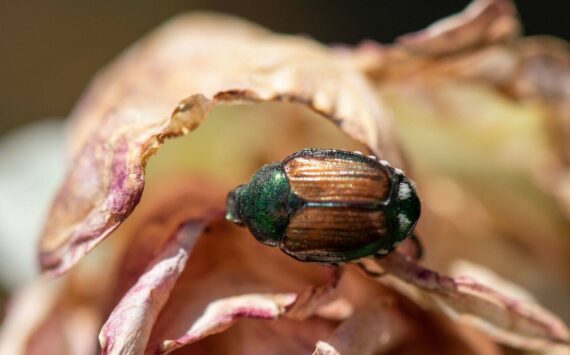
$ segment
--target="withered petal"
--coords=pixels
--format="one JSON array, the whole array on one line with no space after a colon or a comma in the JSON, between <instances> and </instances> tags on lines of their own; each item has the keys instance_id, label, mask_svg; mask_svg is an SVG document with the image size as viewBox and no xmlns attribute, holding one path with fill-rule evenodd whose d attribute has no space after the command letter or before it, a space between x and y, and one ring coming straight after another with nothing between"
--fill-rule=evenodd
<instances>
[{"instance_id":1,"label":"withered petal","mask_svg":"<svg viewBox=\"0 0 570 355\"><path fill-rule=\"evenodd\" d=\"M406 50L419 54L433 56L445 55L486 44L503 41L518 35L520 26L516 17L516 8L510 0L474 0L465 10L457 14L438 21L421 31L401 36L395 42Z\"/></svg>"},{"instance_id":2,"label":"withered petal","mask_svg":"<svg viewBox=\"0 0 570 355\"><path fill-rule=\"evenodd\" d=\"M115 308L102 328L99 338L103 354L139 354L144 351L153 326L158 316L186 263L191 249L207 224L207 218L201 220L189 221L175 233L139 278L135 285L129 290Z\"/></svg>"},{"instance_id":3,"label":"withered petal","mask_svg":"<svg viewBox=\"0 0 570 355\"><path fill-rule=\"evenodd\" d=\"M566 41L548 36L537 36L522 39L515 44L520 52L520 61L516 75L511 81L509 89L514 96L522 100L527 99L535 99L541 101L549 116L548 126L557 146L566 169L570 166L570 117L570 44ZM562 198L565 213L570 217L570 200ZM554 195L560 198L561 194L555 190ZM551 185L556 187L560 183L555 183Z\"/></svg>"},{"instance_id":4,"label":"withered petal","mask_svg":"<svg viewBox=\"0 0 570 355\"><path fill-rule=\"evenodd\" d=\"M262 246L244 229L220 219L225 194L214 185L186 175L163 177L160 184L152 184L143 197L152 203L143 202L122 229L122 235L128 239L128 249L124 251L118 272L114 296L118 304L109 317L100 334L103 353L160 353L164 339L173 339L169 347L180 347L226 329L230 324L221 323L196 330L202 320L185 336L192 323L196 322L208 307L212 305L202 319L209 319L212 310L225 303L219 300L233 299L235 295L254 295L247 298L249 303L259 300L260 313L265 307L267 299L273 299L273 295L280 294L276 299L283 300L284 315L292 321L305 319L314 314L323 302L328 302L334 294L332 285L337 281L337 274L326 268L296 262L274 249ZM200 229L207 228L199 239ZM193 229L180 229L181 224ZM235 315L239 318L250 314ZM225 305L221 311L229 309Z\"/></svg>"},{"instance_id":5,"label":"withered petal","mask_svg":"<svg viewBox=\"0 0 570 355\"><path fill-rule=\"evenodd\" d=\"M499 346L487 336L475 329L460 325L453 320L437 312L433 312L397 291L381 282L374 282L359 269L348 267L344 277L340 280L339 291L341 297L347 297L354 305L355 312L343 318L343 322L327 337L321 337L314 351L324 354L359 354L371 353L423 354L429 349L438 354L500 354ZM357 297L364 297L363 302L358 301Z\"/></svg>"},{"instance_id":6,"label":"withered petal","mask_svg":"<svg viewBox=\"0 0 570 355\"><path fill-rule=\"evenodd\" d=\"M436 22L425 29L398 37L394 44L384 45L371 41L365 41L353 51L346 50L339 52L349 59L363 72L379 84L392 79L398 80L429 76L438 79L459 72L463 75L472 70L486 71L486 67L498 62L502 67L510 64L511 58L504 58L507 54L501 52L482 55L479 52L503 46L505 47L519 36L521 27L514 4L509 0L474 0L464 11ZM483 68L478 68L464 67L474 64Z\"/></svg>"},{"instance_id":7,"label":"withered petal","mask_svg":"<svg viewBox=\"0 0 570 355\"><path fill-rule=\"evenodd\" d=\"M172 292L153 329L146 351L152 353L173 347L178 347L198 341L206 336L224 331L236 320L244 316L252 318L255 313L233 313L232 307L241 305L242 300L254 308L275 302L274 295L280 295L277 300L285 300L279 313L291 322L297 321L299 326L291 328L278 326L267 332L279 337L312 323L307 317L317 313L320 305L331 300L336 294L333 287L336 280L330 269L297 262L275 249L262 246L243 229L223 222L210 225L209 232L200 239L184 271ZM237 326L239 333L244 332L253 337L260 331L250 328L251 323L241 322ZM306 343L295 338L280 342L295 347ZM203 325L204 319L209 319L208 326L197 329L196 322ZM206 346L203 342L209 339L205 339L193 346ZM319 322L319 326L331 323L323 320ZM224 332L225 340L232 337ZM238 300L226 303L219 300ZM260 300L259 305L252 304L256 300ZM167 346L163 345L165 340L170 340ZM203 312L212 305L216 305L208 311ZM227 313L219 314L211 309ZM231 340L223 346L231 346ZM265 327L252 325L256 329ZM249 295L242 297L234 298L239 295Z\"/></svg>"},{"instance_id":8,"label":"withered petal","mask_svg":"<svg viewBox=\"0 0 570 355\"><path fill-rule=\"evenodd\" d=\"M390 118L379 104L366 81L356 69L324 47L309 39L276 35L255 26L230 17L196 14L178 17L130 49L115 63L97 78L72 115L73 125L72 163L66 178L52 206L40 243L40 260L43 269L57 275L64 272L119 226L139 202L144 184L144 166L148 159L167 138L183 135L196 128L214 106L226 103L248 103L269 101L290 102L304 106L337 123L343 131L356 140L365 144L376 154L399 164L401 159L394 143Z\"/></svg>"},{"instance_id":9,"label":"withered petal","mask_svg":"<svg viewBox=\"0 0 570 355\"><path fill-rule=\"evenodd\" d=\"M379 265L393 276L379 279L390 284L419 302L440 310L453 319L478 328L492 337L499 342L515 347L531 349L543 349L558 345L570 345L570 338L569 331L559 319L536 304L510 298L498 292L471 279L462 277L452 278L420 266L411 259L395 252L378 261L368 259L365 264L372 270ZM416 286L411 290L410 285ZM400 281L405 281L408 285Z\"/></svg>"},{"instance_id":10,"label":"withered petal","mask_svg":"<svg viewBox=\"0 0 570 355\"><path fill-rule=\"evenodd\" d=\"M207 336L219 333L224 331L241 318L265 319L266 320L277 319L281 317L299 318L299 314L303 314L303 318L315 313L317 306L327 299L332 290L329 286L309 287L300 293L266 294L249 294L220 299L209 304L203 314L194 322L189 330L182 336L173 340L165 340L161 343L160 352L167 353L180 347L200 340Z\"/></svg>"}]
</instances>

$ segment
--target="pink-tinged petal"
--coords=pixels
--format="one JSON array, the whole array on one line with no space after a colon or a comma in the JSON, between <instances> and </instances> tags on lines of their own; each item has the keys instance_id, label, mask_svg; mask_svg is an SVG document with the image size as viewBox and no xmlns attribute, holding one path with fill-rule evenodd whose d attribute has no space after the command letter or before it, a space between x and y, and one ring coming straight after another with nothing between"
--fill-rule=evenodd
<instances>
[{"instance_id":1,"label":"pink-tinged petal","mask_svg":"<svg viewBox=\"0 0 570 355\"><path fill-rule=\"evenodd\" d=\"M145 189L145 195L139 209L133 214L122 230L123 243L127 244L117 268L118 273L113 296L116 304L136 284L151 264L156 262L160 258L159 254L165 253L164 249L170 245L176 247L176 234L181 232L181 227L189 221L208 223L214 217L223 217L225 212L224 207L227 192L222 190L211 181L207 182L188 174L176 175L161 178L154 184ZM193 247L189 247L188 254Z\"/></svg>"},{"instance_id":2,"label":"pink-tinged petal","mask_svg":"<svg viewBox=\"0 0 570 355\"><path fill-rule=\"evenodd\" d=\"M462 12L436 22L424 30L399 37L396 42L407 50L426 55L443 55L486 44L503 41L519 34L519 24L516 18L516 10L513 3L508 0L475 0Z\"/></svg>"},{"instance_id":3,"label":"pink-tinged petal","mask_svg":"<svg viewBox=\"0 0 570 355\"><path fill-rule=\"evenodd\" d=\"M314 344L320 339L327 338L334 329L336 323L313 317L304 321L300 321L284 318L267 321L255 319L242 319L224 332L207 337L199 341L175 350L171 354L182 355L206 355L210 354L223 355L243 354L254 355L277 354L310 354L314 348Z\"/></svg>"},{"instance_id":4,"label":"pink-tinged petal","mask_svg":"<svg viewBox=\"0 0 570 355\"><path fill-rule=\"evenodd\" d=\"M160 184L151 185L145 194L145 199L151 199L151 204L143 203L122 229L123 236L127 237L129 245L119 269L115 297L119 303L109 318L100 335L104 353L138 352L157 353L164 339L177 339L183 336L209 305L220 304L219 300L242 294L278 294L282 290L293 297L293 302L287 302L285 310L289 319L305 319L317 311L318 306L332 297L332 286L336 281L337 275L332 268L324 268L298 263L277 250L260 245L244 228L235 227L224 221L217 221L209 225L208 229L193 248L194 236L185 236L192 239L181 244L180 237L174 238L177 227L186 221L205 221L210 211L216 212L223 203L225 194L214 186L187 176L163 178ZM181 339L177 347L191 340ZM313 287L312 284L323 284L323 287ZM152 341L148 343L150 331ZM252 316L253 312L243 315Z\"/></svg>"},{"instance_id":5,"label":"pink-tinged petal","mask_svg":"<svg viewBox=\"0 0 570 355\"><path fill-rule=\"evenodd\" d=\"M64 272L120 225L131 213L140 200L144 184L144 167L149 157L154 154L166 139L187 134L198 126L215 106L229 103L286 102L302 106L336 123L345 134L369 147L372 152L398 165L401 161L394 139L390 118L375 97L367 82L351 64L335 55L328 49L309 39L277 35L240 20L224 16L190 15L177 18L129 50L113 65L99 76L72 115L73 123L72 161L67 177L53 203L40 244L40 259L43 269L55 274Z\"/></svg>"},{"instance_id":6,"label":"pink-tinged petal","mask_svg":"<svg viewBox=\"0 0 570 355\"><path fill-rule=\"evenodd\" d=\"M367 350L378 349L376 353L384 353L411 354L426 353L426 349L436 349L432 353L443 354L456 354L460 353L481 355L500 354L499 346L487 336L473 329L459 324L447 317L436 312L428 311L400 293L380 282L374 282L358 268L349 266L345 270L344 275L336 289L341 296L340 300L347 300L352 304L353 312L345 313L346 317L339 319L344 321L326 337L321 337L318 346L319 351L357 353ZM339 307L338 301L333 301L325 307ZM321 314L322 306L317 314Z\"/></svg>"},{"instance_id":7,"label":"pink-tinged petal","mask_svg":"<svg viewBox=\"0 0 570 355\"><path fill-rule=\"evenodd\" d=\"M317 288L312 287L298 294L291 293L283 294L253 294L237 296L218 300L208 305L203 315L199 317L185 334L177 339L163 341L160 347L160 352L167 353L185 345L193 343L213 334L223 332L240 319L245 318L261 319L266 320L277 319L283 316L291 318L305 318L315 313L317 305L321 304L330 291L329 287Z\"/></svg>"},{"instance_id":8,"label":"pink-tinged petal","mask_svg":"<svg viewBox=\"0 0 570 355\"><path fill-rule=\"evenodd\" d=\"M267 326L267 336L287 338L278 343L292 349L305 348L308 342L300 338L312 339L315 335L311 333L290 337L297 332L307 332L313 325L324 331L331 322L306 319L317 312L320 305L330 301L334 295L335 274L333 269L295 262L277 249L262 246L245 230L224 222L211 225L208 231L200 240L188 262L186 269L175 287L154 328L146 350L150 355L164 349L164 341L169 340L167 348L178 347L226 329L237 318L268 314L265 310L268 303L289 321L283 324ZM256 336L265 326L252 325L250 321L243 321L224 332L224 342L215 345L217 353L232 346L231 334L244 332L243 337ZM259 311L243 312L243 302L254 305L254 300L261 301L258 305L263 306ZM207 338L191 346L193 349L213 346ZM268 338L266 343L258 344L260 348L271 345L275 341ZM301 321L296 327L289 327L292 321ZM276 302L273 295L280 295ZM205 323L209 324L204 327L199 325ZM235 298L241 294L247 296Z\"/></svg>"},{"instance_id":9,"label":"pink-tinged petal","mask_svg":"<svg viewBox=\"0 0 570 355\"><path fill-rule=\"evenodd\" d=\"M419 301L442 311L447 315L452 318L480 329L500 342L516 347L534 349L543 349L558 345L570 344L570 339L568 330L558 318L536 304L510 298L469 278L453 278L441 275L436 272L420 266L411 259L397 253L393 253L378 261L366 260L366 267L373 270L379 266L397 278L390 278L380 279L390 284ZM416 287L412 289L398 281L402 280Z\"/></svg>"},{"instance_id":10,"label":"pink-tinged petal","mask_svg":"<svg viewBox=\"0 0 570 355\"><path fill-rule=\"evenodd\" d=\"M175 340L164 340L161 346L161 351L166 353L187 344L195 342L207 336L221 332L227 329L240 318L271 319L276 319L284 313L287 307L293 304L296 298L296 294L253 294L232 297L215 301L208 306L203 315L199 317L185 335Z\"/></svg>"},{"instance_id":11,"label":"pink-tinged petal","mask_svg":"<svg viewBox=\"0 0 570 355\"><path fill-rule=\"evenodd\" d=\"M113 311L103 327L99 336L103 354L139 354L143 352L154 324L169 295L185 265L190 251L207 224L206 219L194 221L189 221L176 232L139 278L135 285L128 291Z\"/></svg>"},{"instance_id":12,"label":"pink-tinged petal","mask_svg":"<svg viewBox=\"0 0 570 355\"><path fill-rule=\"evenodd\" d=\"M339 51L343 56L351 58L355 65L372 78L381 86L388 84L403 84L411 80L418 84L417 79L425 80L429 83L448 80L468 80L478 83L487 83L498 88L502 94L521 99L537 98L546 103L546 109L554 116L557 130L552 134L560 139L559 143L565 148L566 162L570 161L570 153L563 136L570 131L565 114L568 110L568 87L570 67L570 46L566 40L545 36L522 37L519 30L521 26L514 3L508 0L475 0L462 12L439 21L421 31L402 36L392 45L383 45L370 41L365 42L354 51L346 50Z\"/></svg>"},{"instance_id":13,"label":"pink-tinged petal","mask_svg":"<svg viewBox=\"0 0 570 355\"><path fill-rule=\"evenodd\" d=\"M570 148L569 84L570 80L570 47L565 40L542 37L504 38L491 43L476 43L457 52L444 52L432 56L427 52L406 51L398 42L392 46L364 45L356 50L355 61L376 83L379 93L393 109L402 130L411 133L401 137L412 161L417 162L415 179L423 198L420 230L426 237L429 263L443 270L453 257L465 257L486 265L524 286L538 296L544 304L562 317L568 313L568 244L565 239L570 213ZM454 185L430 194L430 185L434 186L443 180ZM498 188L498 181L508 181L506 189ZM450 146L457 147L455 156L448 156ZM491 130L502 138L495 140L487 133ZM525 187L516 187L514 181L525 181ZM445 205L451 206L450 213L444 212ZM513 11L511 20L517 20ZM473 107L483 108L473 111Z\"/></svg>"}]
</instances>

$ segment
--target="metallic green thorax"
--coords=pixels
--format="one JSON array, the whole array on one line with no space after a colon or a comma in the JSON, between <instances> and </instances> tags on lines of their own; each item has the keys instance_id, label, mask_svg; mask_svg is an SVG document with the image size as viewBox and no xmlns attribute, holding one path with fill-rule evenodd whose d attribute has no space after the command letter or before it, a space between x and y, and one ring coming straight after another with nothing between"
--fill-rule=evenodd
<instances>
[{"instance_id":1,"label":"metallic green thorax","mask_svg":"<svg viewBox=\"0 0 570 355\"><path fill-rule=\"evenodd\" d=\"M282 162L264 166L254 175L248 184L238 186L228 196L226 218L238 224L247 226L253 235L261 242L270 246L278 246L292 256L301 260L325 262L340 262L375 254L379 249L382 254L386 254L412 233L420 214L420 202L413 185L401 171L385 164L374 161L390 178L390 191L387 199L364 205L352 205L344 201L318 202L306 201L293 193ZM358 250L354 250L328 257L320 255L299 257L283 248L282 241L291 219L297 212L306 207L315 205L322 206L324 214L328 208L336 208L340 207L357 210L382 210L386 217L386 235L376 242ZM372 159L350 152L328 150L303 150L293 155L313 156L327 154L336 158L357 160Z\"/></svg>"},{"instance_id":2,"label":"metallic green thorax","mask_svg":"<svg viewBox=\"0 0 570 355\"><path fill-rule=\"evenodd\" d=\"M253 176L249 184L238 186L228 197L227 219L239 224L245 224L259 241L267 245L278 246L282 235L287 226L290 216L301 202L291 193L287 178L280 164L271 164L263 167Z\"/></svg>"}]
</instances>

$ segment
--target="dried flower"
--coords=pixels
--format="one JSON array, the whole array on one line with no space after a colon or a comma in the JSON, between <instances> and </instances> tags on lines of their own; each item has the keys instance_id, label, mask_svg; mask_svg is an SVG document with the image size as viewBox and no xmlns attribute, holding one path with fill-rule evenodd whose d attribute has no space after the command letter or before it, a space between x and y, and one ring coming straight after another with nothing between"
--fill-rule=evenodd
<instances>
[{"instance_id":1,"label":"dried flower","mask_svg":"<svg viewBox=\"0 0 570 355\"><path fill-rule=\"evenodd\" d=\"M475 81L497 86L519 101L530 95L555 108L567 102L544 87L532 73L521 75L519 69L530 57L518 40L518 25L512 3L498 1L476 1L463 13L385 47L368 43L355 49L328 48L305 38L277 35L237 19L212 15L180 16L134 46L97 78L72 115L72 165L51 209L40 244L41 267L51 276L69 272L57 281L41 279L17 296L5 322L0 349L12 353L33 353L48 348L54 353L96 353L96 333L103 354L210 353L274 353L369 354L392 351L413 354L435 345L438 353L500 353L499 343L522 349L546 350L569 344L569 333L563 323L509 283L476 266L467 266L471 277L449 277L417 264L408 254L406 243L386 258L365 260L366 274L350 264L335 268L297 262L256 242L246 231L222 221L225 194L266 160L277 160L302 147L339 147L364 151L389 160L394 166L405 167L406 161L398 142L391 112L399 116L398 101L406 96L419 112L422 104L440 98L428 92L435 87L443 92L438 110L470 95L445 95L446 84L472 86ZM420 227L427 236L428 264L444 271L458 244L479 256L487 252L483 244L441 240L431 234L450 235L436 227L459 221L474 222L463 214L454 219L449 215L464 207L460 196L470 191L439 173L440 189L426 184L428 212ZM406 127L405 122L398 124L404 146L412 146L405 136L424 127ZM420 195L427 177L426 169L417 164ZM450 193L456 209L445 200L438 213L438 202ZM190 134L181 139L164 144L166 139ZM485 276L486 284L474 280L479 275ZM31 318L23 318L35 303ZM234 104L257 105L248 109Z\"/></svg>"}]
</instances>

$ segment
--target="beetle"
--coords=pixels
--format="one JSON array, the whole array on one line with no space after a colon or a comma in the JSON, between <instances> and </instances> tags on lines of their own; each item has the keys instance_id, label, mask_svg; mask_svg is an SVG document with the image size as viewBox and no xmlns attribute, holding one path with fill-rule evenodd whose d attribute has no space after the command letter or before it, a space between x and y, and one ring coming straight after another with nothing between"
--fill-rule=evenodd
<instances>
[{"instance_id":1,"label":"beetle","mask_svg":"<svg viewBox=\"0 0 570 355\"><path fill-rule=\"evenodd\" d=\"M391 167L387 162L355 152L330 149L303 149L287 157L281 162L265 165L256 172L248 183L237 187L228 194L226 214L226 219L239 225L246 226L257 240L266 245L279 248L287 254L300 261L333 264L354 261L367 256L380 257L387 255L407 237L412 236L421 250L413 231L420 216L421 204L413 184L401 170Z\"/></svg>"}]
</instances>

